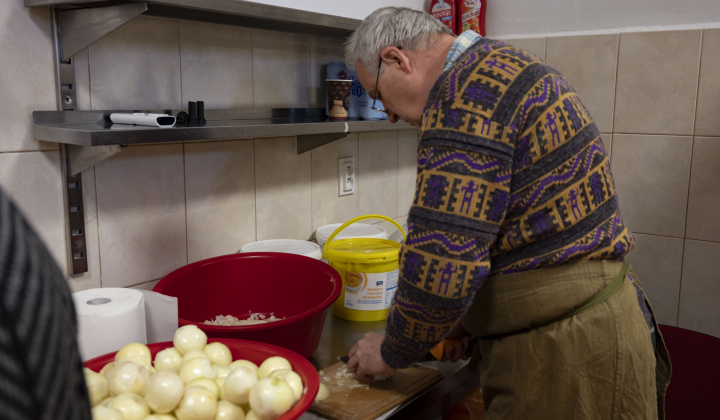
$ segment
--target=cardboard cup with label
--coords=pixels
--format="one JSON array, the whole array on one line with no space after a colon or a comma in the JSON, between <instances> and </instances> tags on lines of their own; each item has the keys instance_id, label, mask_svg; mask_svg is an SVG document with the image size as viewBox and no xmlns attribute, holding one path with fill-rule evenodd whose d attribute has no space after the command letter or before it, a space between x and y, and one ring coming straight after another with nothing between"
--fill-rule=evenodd
<instances>
[{"instance_id":1,"label":"cardboard cup with label","mask_svg":"<svg viewBox=\"0 0 720 420\"><path fill-rule=\"evenodd\" d=\"M329 114L330 120L346 120L348 116L351 89L352 85L352 80L332 79L326 79L329 109Z\"/></svg>"}]
</instances>

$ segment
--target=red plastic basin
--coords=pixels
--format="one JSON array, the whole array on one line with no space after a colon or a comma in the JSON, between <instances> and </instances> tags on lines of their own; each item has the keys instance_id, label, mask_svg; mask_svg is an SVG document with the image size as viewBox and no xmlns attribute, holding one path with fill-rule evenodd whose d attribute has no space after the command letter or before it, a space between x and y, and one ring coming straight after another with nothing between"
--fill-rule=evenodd
<instances>
[{"instance_id":1,"label":"red plastic basin","mask_svg":"<svg viewBox=\"0 0 720 420\"><path fill-rule=\"evenodd\" d=\"M238 253L195 262L172 272L157 283L153 291L178 298L179 326L195 324L210 337L243 339L273 344L295 351L304 357L310 357L318 346L328 309L341 293L342 281L337 271L321 261L300 255L281 253ZM217 315L231 315L241 319L247 318L250 313L273 314L282 320L262 324L238 326L222 326L203 324L207 320L214 320Z\"/></svg>"},{"instance_id":2,"label":"red plastic basin","mask_svg":"<svg viewBox=\"0 0 720 420\"><path fill-rule=\"evenodd\" d=\"M282 356L289 361L293 369L301 378L306 388L306 392L290 410L278 418L278 420L286 420L297 419L303 413L307 411L314 401L319 388L319 378L317 372L313 366L307 359L292 351L276 346L268 344L236 339L217 339L209 338L208 342L220 342L228 346L233 356L233 360L244 359L251 361L259 366L266 358L273 356ZM108 362L113 362L116 352L114 352L85 361L84 366L98 373ZM161 342L147 345L151 352L153 360L156 354L163 349L173 346L173 342Z\"/></svg>"}]
</instances>

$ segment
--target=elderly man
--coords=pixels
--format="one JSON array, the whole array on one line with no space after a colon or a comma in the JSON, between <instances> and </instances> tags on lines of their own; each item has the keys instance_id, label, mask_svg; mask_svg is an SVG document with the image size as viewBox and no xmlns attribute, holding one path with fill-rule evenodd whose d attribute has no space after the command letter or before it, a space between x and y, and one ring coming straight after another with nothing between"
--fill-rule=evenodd
<instances>
[{"instance_id":1,"label":"elderly man","mask_svg":"<svg viewBox=\"0 0 720 420\"><path fill-rule=\"evenodd\" d=\"M370 14L346 43L346 64L355 66L360 82L373 97L382 102L391 122L402 119L419 128L417 191L408 218L409 233L401 252L399 287L388 317L385 335L369 333L350 350L348 367L364 380L411 365L443 338L461 338L445 357L454 361L470 345L472 365L478 363L487 419L662 418L663 396L669 374L668 356L637 277L624 261L635 242L622 220L608 158L598 129L566 78L529 52L468 32L456 37L431 15L410 9L387 7Z\"/></svg>"}]
</instances>

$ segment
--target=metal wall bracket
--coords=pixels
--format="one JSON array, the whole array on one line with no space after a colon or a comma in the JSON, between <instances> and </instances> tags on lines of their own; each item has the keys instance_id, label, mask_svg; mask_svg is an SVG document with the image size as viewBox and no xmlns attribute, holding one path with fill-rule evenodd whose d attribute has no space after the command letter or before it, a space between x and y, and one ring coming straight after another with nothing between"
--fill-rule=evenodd
<instances>
[{"instance_id":1,"label":"metal wall bracket","mask_svg":"<svg viewBox=\"0 0 720 420\"><path fill-rule=\"evenodd\" d=\"M56 12L59 32L62 36L60 40L61 52L61 59L66 60L119 27L147 11L147 3L129 3L103 7L82 9L59 10Z\"/></svg>"},{"instance_id":2,"label":"metal wall bracket","mask_svg":"<svg viewBox=\"0 0 720 420\"><path fill-rule=\"evenodd\" d=\"M349 132L342 132L340 133L310 134L304 135L297 135L297 141L296 148L297 154L301 154L316 148L348 136Z\"/></svg>"},{"instance_id":3,"label":"metal wall bracket","mask_svg":"<svg viewBox=\"0 0 720 420\"><path fill-rule=\"evenodd\" d=\"M68 240L68 264L69 274L74 275L87 272L88 268L83 201L82 178L82 173L71 174L69 160L68 145L63 145L63 187L65 199L66 236Z\"/></svg>"},{"instance_id":4,"label":"metal wall bracket","mask_svg":"<svg viewBox=\"0 0 720 420\"><path fill-rule=\"evenodd\" d=\"M88 267L83 206L82 181L82 175L78 172L71 174L70 167L68 145L63 145L61 149L61 165L65 210L67 255L68 261L68 270L70 275L80 274L88 271ZM52 13L53 27L53 44L56 74L56 84L58 104L58 109L64 111L76 110L75 72L72 58L66 59L61 58L60 36L58 24L58 17L54 8Z\"/></svg>"}]
</instances>

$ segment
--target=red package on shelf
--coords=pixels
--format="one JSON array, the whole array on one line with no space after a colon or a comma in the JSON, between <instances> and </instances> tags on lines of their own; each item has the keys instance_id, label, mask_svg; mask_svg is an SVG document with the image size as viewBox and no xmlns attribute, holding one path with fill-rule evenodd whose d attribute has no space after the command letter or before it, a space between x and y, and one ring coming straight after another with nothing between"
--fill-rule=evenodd
<instances>
[{"instance_id":1,"label":"red package on shelf","mask_svg":"<svg viewBox=\"0 0 720 420\"><path fill-rule=\"evenodd\" d=\"M438 19L454 33L457 33L457 8L454 0L432 0L430 7L430 14L434 17Z\"/></svg>"},{"instance_id":2,"label":"red package on shelf","mask_svg":"<svg viewBox=\"0 0 720 420\"><path fill-rule=\"evenodd\" d=\"M457 24L457 33L459 34L468 30L472 30L484 37L486 35L485 22L487 0L459 0Z\"/></svg>"}]
</instances>

